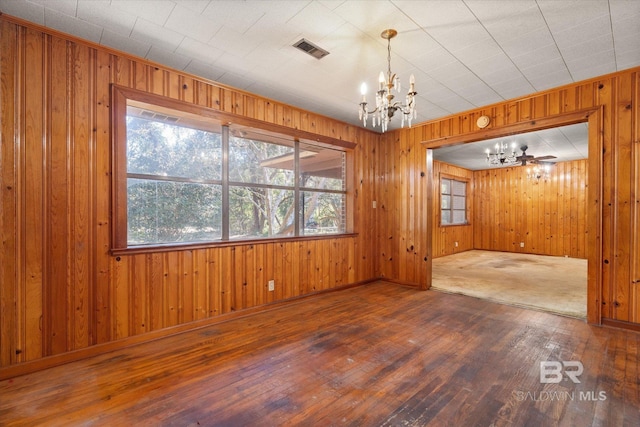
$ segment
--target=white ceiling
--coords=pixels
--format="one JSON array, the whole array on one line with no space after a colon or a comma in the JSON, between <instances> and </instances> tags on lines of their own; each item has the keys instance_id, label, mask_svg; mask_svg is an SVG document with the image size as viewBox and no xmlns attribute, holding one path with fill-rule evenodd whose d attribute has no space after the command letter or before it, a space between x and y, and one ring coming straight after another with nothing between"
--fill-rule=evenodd
<instances>
[{"instance_id":1,"label":"white ceiling","mask_svg":"<svg viewBox=\"0 0 640 427\"><path fill-rule=\"evenodd\" d=\"M549 155L557 158L547 161L552 163L560 161L583 159L588 157L588 126L586 122L572 125L516 135L477 142L457 145L435 149L432 154L434 159L457 165L472 170L478 170L489 169L496 166L490 166L486 160L486 148L495 153L495 143L506 142L510 150L515 142L517 156L522 154L521 147L527 145L526 154L541 157Z\"/></svg>"},{"instance_id":2,"label":"white ceiling","mask_svg":"<svg viewBox=\"0 0 640 427\"><path fill-rule=\"evenodd\" d=\"M330 0L234 0L0 0L0 11L180 70L357 125L360 83L375 87L379 72L386 68L387 45L380 35L385 28L395 28L399 34L392 41L391 71L398 74L406 89L410 73L416 76L418 123L570 83L640 65L640 0ZM292 47L302 37L331 53L319 61Z\"/></svg>"}]
</instances>

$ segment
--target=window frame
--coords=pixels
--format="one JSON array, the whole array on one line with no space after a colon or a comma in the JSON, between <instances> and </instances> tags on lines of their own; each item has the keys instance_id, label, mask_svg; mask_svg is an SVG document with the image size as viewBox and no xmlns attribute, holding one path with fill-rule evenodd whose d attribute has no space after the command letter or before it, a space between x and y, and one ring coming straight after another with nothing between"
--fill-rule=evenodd
<instances>
[{"instance_id":1,"label":"window frame","mask_svg":"<svg viewBox=\"0 0 640 427\"><path fill-rule=\"evenodd\" d=\"M171 98L113 84L111 88L112 181L111 196L112 209L111 244L110 252L114 255L129 253L140 253L177 250L269 242L274 241L336 238L354 235L354 173L353 168L355 143L334 138L321 136L305 131L258 120ZM242 239L229 239L223 235L223 239L203 242L176 242L134 246L128 246L127 189L127 129L126 125L127 107L130 101L149 105L161 109L165 108L219 122L228 133L229 126L237 125L249 127L290 137L297 147L300 140L319 146L344 152L345 158L345 229L343 233L290 236ZM228 167L228 158L223 160L223 183L225 179L224 169ZM297 211L294 218L298 229L299 215ZM229 215L224 209L222 215ZM254 184L246 183L249 188Z\"/></svg>"},{"instance_id":2,"label":"window frame","mask_svg":"<svg viewBox=\"0 0 640 427\"><path fill-rule=\"evenodd\" d=\"M448 174L440 173L438 184L438 218L440 227L465 226L471 225L470 216L470 210L469 185L470 179L463 177ZM465 223L443 223L442 218L442 183L443 179L464 183L465 187ZM451 206L448 210L453 214L453 200L451 200ZM448 195L453 196L453 193Z\"/></svg>"}]
</instances>

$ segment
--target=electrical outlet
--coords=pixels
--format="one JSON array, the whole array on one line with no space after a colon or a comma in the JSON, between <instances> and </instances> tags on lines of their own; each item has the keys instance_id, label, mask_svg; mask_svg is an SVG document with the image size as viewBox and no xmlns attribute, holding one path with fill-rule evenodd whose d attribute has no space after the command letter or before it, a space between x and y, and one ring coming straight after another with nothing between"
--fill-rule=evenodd
<instances>
[{"instance_id":1,"label":"electrical outlet","mask_svg":"<svg viewBox=\"0 0 640 427\"><path fill-rule=\"evenodd\" d=\"M520 242L520 247L523 248L525 247L525 243L524 242Z\"/></svg>"},{"instance_id":2,"label":"electrical outlet","mask_svg":"<svg viewBox=\"0 0 640 427\"><path fill-rule=\"evenodd\" d=\"M275 283L274 280L269 280L268 283L268 291L274 291L275 287Z\"/></svg>"},{"instance_id":3,"label":"electrical outlet","mask_svg":"<svg viewBox=\"0 0 640 427\"><path fill-rule=\"evenodd\" d=\"M377 208L377 201L373 200L375 201L372 201L372 208L375 209Z\"/></svg>"},{"instance_id":4,"label":"electrical outlet","mask_svg":"<svg viewBox=\"0 0 640 427\"><path fill-rule=\"evenodd\" d=\"M454 247L458 247L458 243L456 240L454 243Z\"/></svg>"}]
</instances>

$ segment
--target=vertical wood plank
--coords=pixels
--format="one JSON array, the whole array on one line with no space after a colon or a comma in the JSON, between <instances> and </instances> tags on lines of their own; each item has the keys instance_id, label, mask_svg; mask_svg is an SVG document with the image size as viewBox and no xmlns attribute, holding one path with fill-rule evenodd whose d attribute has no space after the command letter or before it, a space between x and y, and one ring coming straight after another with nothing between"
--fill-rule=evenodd
<instances>
[{"instance_id":1,"label":"vertical wood plank","mask_svg":"<svg viewBox=\"0 0 640 427\"><path fill-rule=\"evenodd\" d=\"M46 106L50 111L51 117L47 131L47 171L48 181L46 207L48 220L46 240L49 244L47 255L47 288L43 326L45 337L45 355L60 354L70 350L71 332L69 326L69 309L75 297L70 294L70 253L69 212L70 173L69 162L71 158L68 144L73 124L68 88L72 73L70 69L70 54L67 41L52 37L49 42L48 59L51 64L50 72L51 78L48 97L50 104Z\"/></svg>"},{"instance_id":2,"label":"vertical wood plank","mask_svg":"<svg viewBox=\"0 0 640 427\"><path fill-rule=\"evenodd\" d=\"M26 31L25 38L24 71L28 73L30 90L24 92L24 102L20 105L25 109L20 113L24 128L23 149L21 155L24 159L20 164L24 172L24 206L21 210L24 218L24 242L30 242L24 249L24 293L22 298L18 299L16 306L18 310L24 310L24 320L17 323L15 331L20 333L15 354L16 361L33 360L43 356L43 340L41 324L43 313L43 305L44 261L42 256L45 246L45 211L44 206L46 173L44 168L45 158L42 141L42 137L47 118L43 103L48 83L46 71L50 65L44 61L45 39L41 33L34 31ZM3 307L11 312L9 307ZM24 328L20 326L24 321ZM16 285L21 282L16 280ZM14 145L6 143L2 145Z\"/></svg>"},{"instance_id":3,"label":"vertical wood plank","mask_svg":"<svg viewBox=\"0 0 640 427\"><path fill-rule=\"evenodd\" d=\"M95 149L92 155L91 164L95 164L95 184L93 189L95 209L95 216L93 228L95 242L94 251L91 255L94 266L94 306L93 343L104 343L112 340L112 314L110 310L111 293L110 268L109 270L110 257L109 253L110 245L110 199L101 195L110 194L110 137L111 133L109 128L110 100L109 85L100 82L111 82L113 65L111 55L98 49L97 54L93 89L95 101L93 132L95 136Z\"/></svg>"},{"instance_id":4,"label":"vertical wood plank","mask_svg":"<svg viewBox=\"0 0 640 427\"><path fill-rule=\"evenodd\" d=\"M23 192L19 185L17 165L20 154L20 115L21 109L19 91L25 86L21 78L24 66L22 62L23 53L21 49L21 31L15 26L0 20L0 82L1 88L0 109L2 116L0 123L0 137L2 141L14 141L13 144L4 143L0 144L0 233L1 242L0 249L0 264L3 268L0 272L0 366L8 366L18 362L17 352L25 351L19 347L16 331L20 328L17 316L17 287L20 282L18 265L22 262L18 249L20 242L17 232L20 220L17 214Z\"/></svg>"}]
</instances>

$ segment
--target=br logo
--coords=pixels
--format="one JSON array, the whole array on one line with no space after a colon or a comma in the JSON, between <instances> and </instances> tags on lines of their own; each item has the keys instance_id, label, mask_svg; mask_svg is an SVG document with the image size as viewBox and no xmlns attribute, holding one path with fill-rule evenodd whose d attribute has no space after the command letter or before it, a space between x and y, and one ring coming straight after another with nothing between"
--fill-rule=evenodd
<instances>
[{"instance_id":1,"label":"br logo","mask_svg":"<svg viewBox=\"0 0 640 427\"><path fill-rule=\"evenodd\" d=\"M565 376L575 383L580 383L578 377L582 374L584 369L582 363L578 361L540 361L540 383L560 383Z\"/></svg>"}]
</instances>

